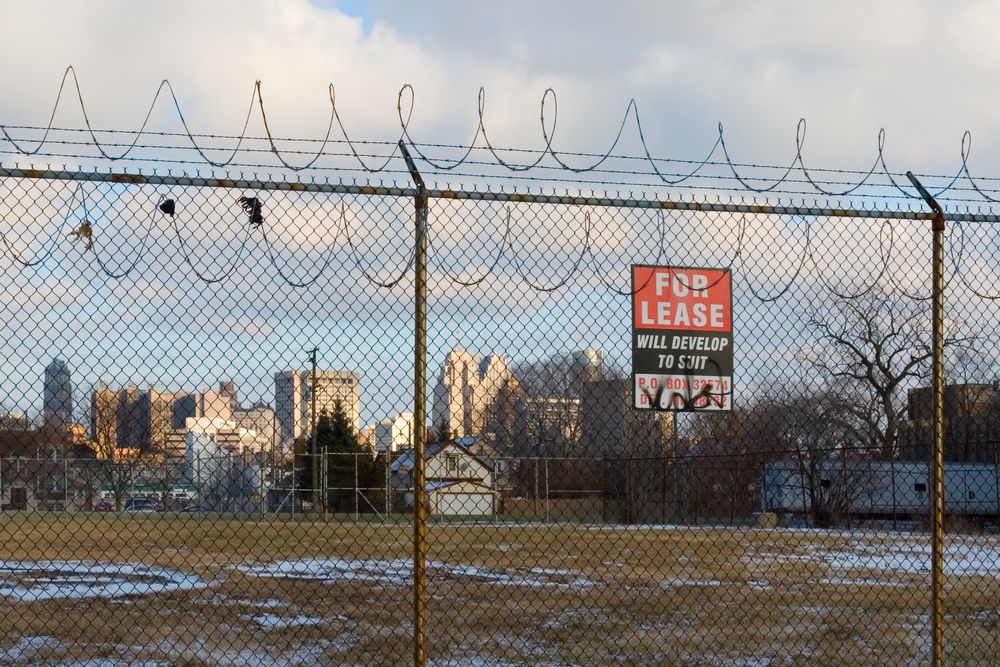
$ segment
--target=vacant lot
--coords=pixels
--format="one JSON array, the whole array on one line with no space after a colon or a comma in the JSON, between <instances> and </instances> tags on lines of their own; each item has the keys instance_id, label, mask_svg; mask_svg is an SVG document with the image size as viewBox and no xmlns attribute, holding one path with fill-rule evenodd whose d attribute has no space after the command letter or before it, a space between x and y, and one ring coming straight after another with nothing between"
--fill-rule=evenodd
<instances>
[{"instance_id":1,"label":"vacant lot","mask_svg":"<svg viewBox=\"0 0 1000 667\"><path fill-rule=\"evenodd\" d=\"M500 524L435 526L429 530L428 646L432 665L818 665L925 665L929 646L929 552L925 535L909 534L656 527L518 526ZM406 526L295 522L250 522L189 516L67 516L0 515L0 664L107 665L358 665L405 664L411 659L411 529ZM946 547L949 664L994 665L1000 652L1000 539L955 538Z\"/></svg>"}]
</instances>

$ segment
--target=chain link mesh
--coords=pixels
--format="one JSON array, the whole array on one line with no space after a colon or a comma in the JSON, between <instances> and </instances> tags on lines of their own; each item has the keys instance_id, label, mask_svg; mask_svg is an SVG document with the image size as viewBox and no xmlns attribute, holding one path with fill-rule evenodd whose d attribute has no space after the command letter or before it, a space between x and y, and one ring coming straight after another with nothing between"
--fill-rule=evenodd
<instances>
[{"instance_id":1,"label":"chain link mesh","mask_svg":"<svg viewBox=\"0 0 1000 667\"><path fill-rule=\"evenodd\" d=\"M753 209L749 201L742 212L560 203L521 192L458 191L429 199L428 424L413 421L413 194L361 185L327 193L288 184L267 188L34 178L0 177L2 269L0 464L0 663L81 665L408 664L412 659L414 441L426 442L428 665L756 664L924 664L929 656L930 223L875 197L861 209ZM948 227L945 592L947 661L991 665L1000 651L997 639L1000 393L997 383L996 233L970 216ZM732 268L735 369L732 411L672 413L635 410L632 403L630 266L634 264Z\"/></svg>"}]
</instances>

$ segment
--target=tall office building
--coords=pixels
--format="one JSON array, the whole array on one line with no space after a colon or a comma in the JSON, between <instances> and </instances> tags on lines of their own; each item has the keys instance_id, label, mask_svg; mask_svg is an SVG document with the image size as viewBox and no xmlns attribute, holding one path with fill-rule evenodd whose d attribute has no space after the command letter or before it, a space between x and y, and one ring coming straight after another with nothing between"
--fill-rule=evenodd
<instances>
[{"instance_id":1,"label":"tall office building","mask_svg":"<svg viewBox=\"0 0 1000 667\"><path fill-rule=\"evenodd\" d=\"M436 430L446 426L452 437L493 433L504 430L513 417L513 406L517 385L511 373L506 357L494 354L481 358L457 347L450 351L443 364L433 395L433 425Z\"/></svg>"},{"instance_id":2,"label":"tall office building","mask_svg":"<svg viewBox=\"0 0 1000 667\"><path fill-rule=\"evenodd\" d=\"M516 404L516 426L513 452L520 456L529 455L551 457L561 457L574 456L580 453L581 428L580 399L561 397L533 397L521 396Z\"/></svg>"},{"instance_id":3,"label":"tall office building","mask_svg":"<svg viewBox=\"0 0 1000 667\"><path fill-rule=\"evenodd\" d=\"M220 380L219 385L218 392L220 396L226 399L231 410L236 410L239 405L237 389L234 381L230 380Z\"/></svg>"},{"instance_id":4,"label":"tall office building","mask_svg":"<svg viewBox=\"0 0 1000 667\"><path fill-rule=\"evenodd\" d=\"M275 408L280 444L288 449L296 438L305 437L311 432L312 375L310 370L290 370L275 374ZM318 370L316 377L316 410L317 418L322 411L332 412L336 402L340 401L356 431L360 429L360 375L354 372L339 370Z\"/></svg>"},{"instance_id":5,"label":"tall office building","mask_svg":"<svg viewBox=\"0 0 1000 667\"><path fill-rule=\"evenodd\" d=\"M136 386L115 390L103 385L94 391L91 398L91 435L101 453L106 454L114 448L136 449L144 451L162 451L166 449L168 435L178 422L182 422L188 416L185 402L190 397L186 394L177 392L164 392L154 388L143 390Z\"/></svg>"},{"instance_id":6,"label":"tall office building","mask_svg":"<svg viewBox=\"0 0 1000 667\"><path fill-rule=\"evenodd\" d=\"M43 391L43 419L45 423L60 429L66 429L72 421L73 412L71 372L66 362L55 358L45 369Z\"/></svg>"},{"instance_id":7,"label":"tall office building","mask_svg":"<svg viewBox=\"0 0 1000 667\"><path fill-rule=\"evenodd\" d=\"M149 449L149 444L151 429L149 396L137 386L120 389L117 407L117 422L118 448L145 450Z\"/></svg>"},{"instance_id":8,"label":"tall office building","mask_svg":"<svg viewBox=\"0 0 1000 667\"><path fill-rule=\"evenodd\" d=\"M259 403L250 407L234 409L232 413L232 420L236 426L254 434L262 450L266 452L272 451L276 445L275 439L276 415L274 410L268 404Z\"/></svg>"},{"instance_id":9,"label":"tall office building","mask_svg":"<svg viewBox=\"0 0 1000 667\"><path fill-rule=\"evenodd\" d=\"M93 393L91 397L91 437L96 446L98 456L105 458L111 458L113 452L118 446L118 414L119 392L109 388L107 384L102 383Z\"/></svg>"}]
</instances>

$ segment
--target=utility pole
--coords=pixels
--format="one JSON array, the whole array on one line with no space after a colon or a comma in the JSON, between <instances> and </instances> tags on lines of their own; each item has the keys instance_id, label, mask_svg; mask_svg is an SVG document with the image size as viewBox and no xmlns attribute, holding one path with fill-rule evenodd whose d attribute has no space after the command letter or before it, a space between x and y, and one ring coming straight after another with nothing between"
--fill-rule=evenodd
<instances>
[{"instance_id":1,"label":"utility pole","mask_svg":"<svg viewBox=\"0 0 1000 667\"><path fill-rule=\"evenodd\" d=\"M310 420L310 443L309 452L312 474L313 506L314 510L320 505L320 459L318 455L316 401L317 385L317 363L318 347L307 351L311 365Z\"/></svg>"}]
</instances>

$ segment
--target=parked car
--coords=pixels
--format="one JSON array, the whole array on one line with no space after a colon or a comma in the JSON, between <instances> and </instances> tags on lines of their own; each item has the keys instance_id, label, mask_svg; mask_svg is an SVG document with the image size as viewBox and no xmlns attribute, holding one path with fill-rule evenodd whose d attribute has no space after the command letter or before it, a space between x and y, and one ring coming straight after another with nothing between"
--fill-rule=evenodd
<instances>
[{"instance_id":1,"label":"parked car","mask_svg":"<svg viewBox=\"0 0 1000 667\"><path fill-rule=\"evenodd\" d=\"M195 505L190 505L181 510L180 509L181 513L206 513L214 511L210 506L198 504L193 504Z\"/></svg>"},{"instance_id":2,"label":"parked car","mask_svg":"<svg viewBox=\"0 0 1000 667\"><path fill-rule=\"evenodd\" d=\"M148 513L165 511L162 503L153 499L143 498L135 498L127 501L124 508L124 512Z\"/></svg>"},{"instance_id":3,"label":"parked car","mask_svg":"<svg viewBox=\"0 0 1000 667\"><path fill-rule=\"evenodd\" d=\"M106 501L101 501L94 506L94 511L103 513L112 512L114 511L114 506L112 502Z\"/></svg>"}]
</instances>

